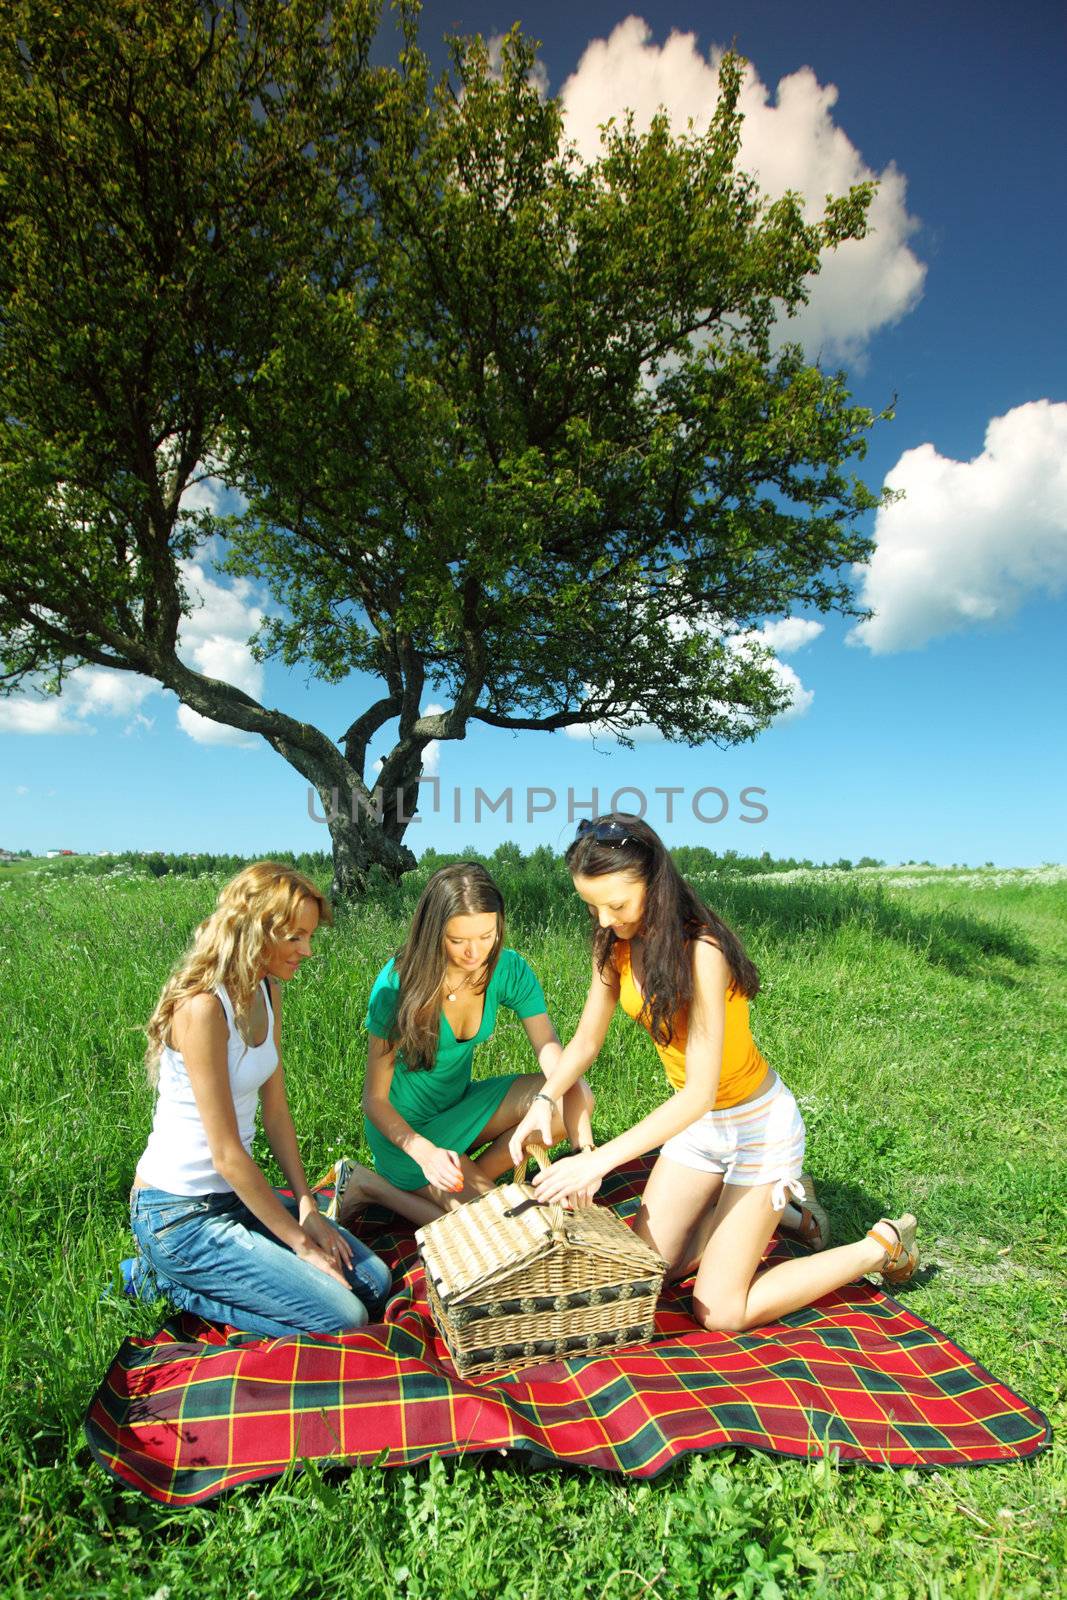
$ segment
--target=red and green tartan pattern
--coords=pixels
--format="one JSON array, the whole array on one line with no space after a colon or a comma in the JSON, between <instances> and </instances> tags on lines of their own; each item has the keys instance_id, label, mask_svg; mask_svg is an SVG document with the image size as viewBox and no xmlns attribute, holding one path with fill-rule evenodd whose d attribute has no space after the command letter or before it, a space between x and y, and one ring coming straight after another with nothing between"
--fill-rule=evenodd
<instances>
[{"instance_id":1,"label":"red and green tartan pattern","mask_svg":"<svg viewBox=\"0 0 1067 1600\"><path fill-rule=\"evenodd\" d=\"M394 1269L394 1292L383 1322L346 1335L273 1338L230 1333L186 1315L154 1336L126 1339L89 1408L84 1426L93 1455L116 1478L167 1505L194 1504L241 1483L274 1476L300 1461L408 1466L440 1454L519 1449L574 1464L651 1478L682 1454L739 1445L801 1459L836 1452L842 1461L933 1468L1003 1462L1035 1455L1050 1443L1048 1421L941 1333L866 1282L856 1283L773 1325L741 1335L705 1331L690 1316L690 1286L675 1286L659 1301L655 1341L599 1358L574 1359L464 1380L457 1377L428 1314L421 1266L411 1232L388 1232L397 1219L372 1210L358 1230ZM611 1175L601 1197L625 1215L634 1211L650 1165L647 1158Z\"/></svg>"}]
</instances>

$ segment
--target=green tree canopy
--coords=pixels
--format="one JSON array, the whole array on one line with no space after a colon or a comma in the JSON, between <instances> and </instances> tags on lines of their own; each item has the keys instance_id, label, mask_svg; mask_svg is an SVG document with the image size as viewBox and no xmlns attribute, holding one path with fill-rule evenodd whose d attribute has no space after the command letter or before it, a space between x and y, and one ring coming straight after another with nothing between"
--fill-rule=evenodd
<instances>
[{"instance_id":1,"label":"green tree canopy","mask_svg":"<svg viewBox=\"0 0 1067 1600\"><path fill-rule=\"evenodd\" d=\"M537 93L532 46L513 31L496 69L480 39L455 43L450 71L435 85L411 34L396 69L369 69L370 6L73 4L61 18L21 0L0 78L10 139L0 169L0 212L16 243L3 267L0 636L8 686L85 661L148 673L198 711L263 736L323 794L345 793L332 821L337 891L358 891L373 860L399 871L413 859L402 843L428 742L463 737L472 721L518 730L604 723L622 738L644 721L687 743L752 738L786 702L767 652L746 637L759 620L799 606L853 611L846 569L870 553L857 521L877 500L851 472L874 418L851 402L841 373L826 373L774 338L827 249L864 233L869 188L828 200L821 220L806 223L799 195L770 202L738 167L740 61L725 58L717 112L706 136L672 135L663 117L642 135L627 121L607 129L599 161L584 166L567 147L558 104ZM264 628L258 647L337 681L359 668L383 687L337 740L181 662L182 564L211 536L221 563L266 580L283 612ZM204 460L249 498L238 520L183 513L180 494ZM370 743L396 723L380 777L381 819L365 807ZM442 714L421 712L428 690L450 703Z\"/></svg>"},{"instance_id":2,"label":"green tree canopy","mask_svg":"<svg viewBox=\"0 0 1067 1600\"><path fill-rule=\"evenodd\" d=\"M208 518L182 508L183 495L213 458L236 400L282 336L293 285L327 273L342 229L349 257L367 220L361 166L388 71L367 64L379 21L380 0L71 0L61 8L38 0L2 0L3 44L0 49L0 220L6 241L0 268L0 687L10 691L27 682L58 689L71 668L86 663L147 674L200 713L260 735L321 790L351 777L333 741L308 723L263 706L236 686L194 671L179 654L179 626L191 607L185 565L216 531ZM395 872L413 860L380 833L363 844Z\"/></svg>"}]
</instances>

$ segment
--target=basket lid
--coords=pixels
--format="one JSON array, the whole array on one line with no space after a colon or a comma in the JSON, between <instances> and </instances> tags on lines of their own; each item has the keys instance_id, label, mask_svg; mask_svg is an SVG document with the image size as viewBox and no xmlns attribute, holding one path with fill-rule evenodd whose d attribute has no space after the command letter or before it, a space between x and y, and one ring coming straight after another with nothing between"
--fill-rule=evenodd
<instances>
[{"instance_id":1,"label":"basket lid","mask_svg":"<svg viewBox=\"0 0 1067 1600\"><path fill-rule=\"evenodd\" d=\"M609 1208L594 1204L565 1212L565 1232L568 1242L575 1247L619 1263L633 1270L636 1275L645 1276L664 1272L669 1264L638 1236Z\"/></svg>"},{"instance_id":2,"label":"basket lid","mask_svg":"<svg viewBox=\"0 0 1067 1600\"><path fill-rule=\"evenodd\" d=\"M613 1211L594 1205L563 1212L562 1228L553 1225L551 1209L538 1205L531 1188L513 1182L498 1188L417 1230L416 1237L426 1270L444 1307L456 1304L562 1247L604 1259L640 1277L664 1271L667 1264L629 1230Z\"/></svg>"}]
</instances>

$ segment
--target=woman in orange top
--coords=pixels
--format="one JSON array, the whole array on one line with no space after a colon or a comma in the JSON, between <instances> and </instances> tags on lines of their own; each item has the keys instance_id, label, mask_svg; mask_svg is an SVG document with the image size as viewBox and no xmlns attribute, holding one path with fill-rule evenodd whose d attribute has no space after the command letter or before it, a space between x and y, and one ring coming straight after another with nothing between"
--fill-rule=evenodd
<instances>
[{"instance_id":1,"label":"woman in orange top","mask_svg":"<svg viewBox=\"0 0 1067 1600\"><path fill-rule=\"evenodd\" d=\"M748 1026L748 1001L759 989L758 975L737 936L681 878L659 836L639 818L616 814L581 824L565 858L577 892L589 909L594 927L592 981L578 1028L509 1144L516 1161L529 1137L550 1141L553 1106L599 1054L617 1003L649 1030L675 1093L671 1098L609 1143L557 1162L534 1181L541 1201L591 1198L607 1171L660 1145L635 1229L669 1264L675 1279L695 1269L694 1314L707 1329L744 1330L773 1322L864 1274L880 1270L886 1283L899 1284L911 1276L918 1262L913 1215L877 1222L862 1240L759 1270L765 1249L781 1220L789 1193L802 1202L804 1127L795 1099L757 1049Z\"/></svg>"}]
</instances>

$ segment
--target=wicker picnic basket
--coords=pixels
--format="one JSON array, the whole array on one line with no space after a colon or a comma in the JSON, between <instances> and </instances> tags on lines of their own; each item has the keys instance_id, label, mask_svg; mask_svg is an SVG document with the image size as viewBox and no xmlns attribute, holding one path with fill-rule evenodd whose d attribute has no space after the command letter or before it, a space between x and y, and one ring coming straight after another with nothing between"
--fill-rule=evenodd
<instances>
[{"instance_id":1,"label":"wicker picnic basket","mask_svg":"<svg viewBox=\"0 0 1067 1600\"><path fill-rule=\"evenodd\" d=\"M578 1356L648 1341L654 1334L654 1312L667 1265L610 1210L594 1205L569 1210L559 1205L540 1206L525 1179L525 1161L511 1182L429 1223L415 1233L424 1266L429 1306L458 1374L465 1376L567 1356ZM530 1148L543 1169L548 1165L547 1151L535 1145Z\"/></svg>"}]
</instances>

